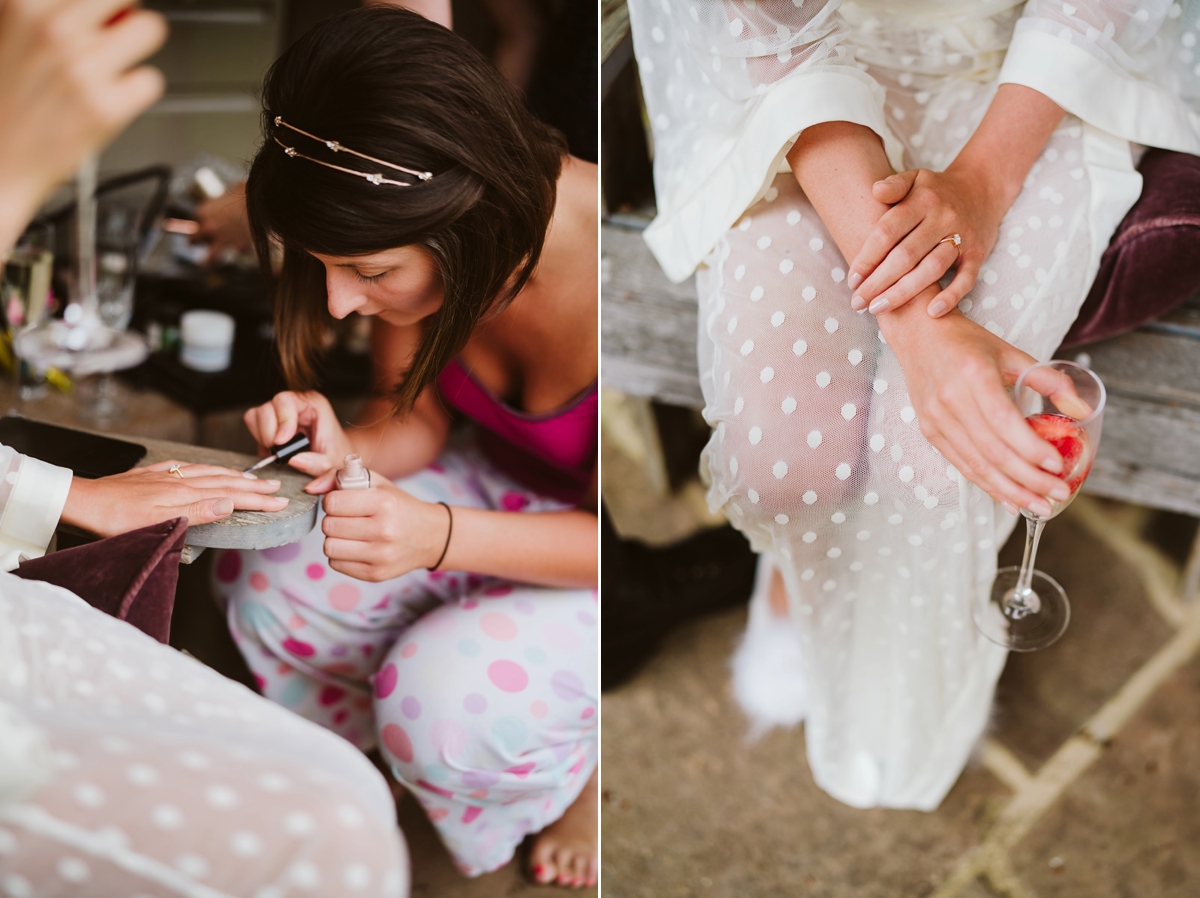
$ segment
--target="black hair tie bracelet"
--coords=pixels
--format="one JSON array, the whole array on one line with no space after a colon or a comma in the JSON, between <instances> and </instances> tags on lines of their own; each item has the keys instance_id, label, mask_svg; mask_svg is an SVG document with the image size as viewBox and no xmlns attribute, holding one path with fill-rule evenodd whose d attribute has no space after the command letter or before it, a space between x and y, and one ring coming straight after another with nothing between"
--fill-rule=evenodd
<instances>
[{"instance_id":1,"label":"black hair tie bracelet","mask_svg":"<svg viewBox=\"0 0 1200 898\"><path fill-rule=\"evenodd\" d=\"M447 511L449 518L449 525L446 540L441 554L435 564L427 569L429 572L437 571L444 560L450 544L453 528L453 514L450 506L445 502L439 502L437 504L442 505Z\"/></svg>"}]
</instances>

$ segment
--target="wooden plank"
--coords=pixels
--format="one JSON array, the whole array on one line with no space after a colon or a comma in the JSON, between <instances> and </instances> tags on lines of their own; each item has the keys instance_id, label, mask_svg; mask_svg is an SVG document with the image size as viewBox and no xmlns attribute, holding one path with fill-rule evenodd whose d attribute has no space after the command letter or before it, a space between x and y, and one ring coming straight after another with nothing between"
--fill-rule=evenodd
<instances>
[{"instance_id":1,"label":"wooden plank","mask_svg":"<svg viewBox=\"0 0 1200 898\"><path fill-rule=\"evenodd\" d=\"M1200 517L1200 481L1158 470L1146 468L1130 462L1098 457L1083 488L1083 492L1136 504Z\"/></svg>"},{"instance_id":2,"label":"wooden plank","mask_svg":"<svg viewBox=\"0 0 1200 898\"><path fill-rule=\"evenodd\" d=\"M673 285L662 272L643 241L639 229L606 224L602 228L601 265L601 369L604 386L678 405L702 407L696 358L697 310L694 279Z\"/></svg>"}]
</instances>

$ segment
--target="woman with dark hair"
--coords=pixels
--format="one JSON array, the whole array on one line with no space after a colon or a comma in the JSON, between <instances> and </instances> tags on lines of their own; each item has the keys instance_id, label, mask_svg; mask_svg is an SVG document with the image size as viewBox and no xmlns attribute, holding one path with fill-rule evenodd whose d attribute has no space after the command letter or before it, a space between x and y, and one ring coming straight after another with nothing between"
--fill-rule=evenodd
<instances>
[{"instance_id":1,"label":"woman with dark hair","mask_svg":"<svg viewBox=\"0 0 1200 898\"><path fill-rule=\"evenodd\" d=\"M419 799L463 872L474 876L506 864L525 835L541 831L530 862L536 880L582 886L596 879L597 633L596 625L597 187L595 167L567 155L560 135L531 118L508 83L462 39L408 11L375 7L345 13L311 30L275 63L264 86L264 143L253 162L246 189L251 225L265 269L274 242L284 251L275 291L277 333L285 373L298 391L312 384L315 361L331 321L354 313L373 317L373 357L380 386L393 392L372 402L360 427L344 431L327 401L315 392L287 392L246 414L247 424L264 450L302 430L314 447L290 462L315 478L309 492L326 493L321 528L299 543L259 553L224 553L214 567L232 631L266 695L368 750L377 745L397 779ZM369 466L370 488L334 490L335 476L350 453ZM450 437L455 414L474 419L476 439Z\"/></svg>"}]
</instances>

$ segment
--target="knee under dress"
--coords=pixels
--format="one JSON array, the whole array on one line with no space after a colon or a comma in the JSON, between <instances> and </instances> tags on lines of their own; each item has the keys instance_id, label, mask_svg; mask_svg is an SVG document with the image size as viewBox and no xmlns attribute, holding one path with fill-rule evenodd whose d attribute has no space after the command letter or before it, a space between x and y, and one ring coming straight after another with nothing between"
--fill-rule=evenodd
<instances>
[{"instance_id":1,"label":"knee under dress","mask_svg":"<svg viewBox=\"0 0 1200 898\"><path fill-rule=\"evenodd\" d=\"M634 45L654 138L658 215L645 236L667 275L678 281L697 271L700 376L713 435L701 461L710 499L784 575L808 683L803 713L809 762L818 785L847 804L933 809L956 780L984 726L1006 653L974 631L969 608L994 577L997 551L1015 521L943 459L921 434L902 371L871 316L852 313L844 260L783 158L801 130L824 121L852 121L877 133L894 169L944 169L971 137L1001 82L1021 84L1046 94L1069 113L1034 164L972 291L959 307L971 320L1041 360L1051 356L1079 311L1110 235L1141 190L1130 142L1200 153L1200 123L1191 100L1200 70L1192 56L1200 24L1194 3L958 2L947 0L702 4L678 0L630 0Z\"/></svg>"},{"instance_id":2,"label":"knee under dress","mask_svg":"<svg viewBox=\"0 0 1200 898\"><path fill-rule=\"evenodd\" d=\"M400 782L417 797L464 874L476 875L505 865L522 839L558 819L583 788L597 762L598 695L596 590L543 588L460 572L418 570L381 584L358 581L330 569L322 550L323 536L319 527L300 542L259 552L226 551L214 563L215 590L226 604L229 628L266 696L336 732L363 750L378 746ZM536 513L572 508L585 493L595 461L598 396L595 384L562 409L534 416L512 409L483 386L456 359L438 377L442 400L476 422L475 442L446 449L432 466L395 483L422 501L517 513Z\"/></svg>"}]
</instances>

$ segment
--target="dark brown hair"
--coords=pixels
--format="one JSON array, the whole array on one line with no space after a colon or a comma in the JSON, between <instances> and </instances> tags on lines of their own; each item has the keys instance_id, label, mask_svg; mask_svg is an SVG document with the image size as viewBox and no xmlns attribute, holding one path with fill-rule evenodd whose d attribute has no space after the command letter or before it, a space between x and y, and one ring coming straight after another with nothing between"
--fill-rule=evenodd
<instances>
[{"instance_id":1,"label":"dark brown hair","mask_svg":"<svg viewBox=\"0 0 1200 898\"><path fill-rule=\"evenodd\" d=\"M285 377L294 389L309 388L329 317L323 264L310 253L354 257L406 245L421 245L436 262L444 287L444 303L428 321L414 355L395 391L397 412L405 412L469 338L481 315L510 301L527 282L537 264L553 211L565 144L559 133L532 118L509 83L462 38L414 13L388 6L347 11L314 27L275 61L266 78L263 99L264 142L252 162L246 189L248 214L260 262L270 280L270 239L283 243L283 270L274 282L276 333ZM321 143L274 124L276 115L297 128L379 159L435 175L422 182L345 153L334 154ZM285 153L275 137L300 153L338 165L414 182L411 187L376 184Z\"/></svg>"}]
</instances>

